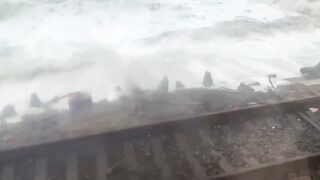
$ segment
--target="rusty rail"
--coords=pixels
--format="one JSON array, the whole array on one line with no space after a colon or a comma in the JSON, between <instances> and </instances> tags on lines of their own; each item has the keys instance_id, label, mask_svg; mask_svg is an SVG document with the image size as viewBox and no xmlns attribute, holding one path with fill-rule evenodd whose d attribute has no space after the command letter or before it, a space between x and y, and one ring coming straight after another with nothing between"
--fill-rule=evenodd
<instances>
[{"instance_id":1,"label":"rusty rail","mask_svg":"<svg viewBox=\"0 0 320 180\"><path fill-rule=\"evenodd\" d=\"M88 175L87 179L105 180L120 178L113 174L119 169L122 169L123 173L121 173L129 176L121 178L136 179L143 179L144 173L148 172L161 179L175 179L179 176L189 179L222 179L226 178L230 179L251 174L258 174L280 166L290 166L304 162L314 165L319 160L320 152L310 152L288 158L282 157L272 162L258 164L253 160L247 160L248 166L238 166L231 163L229 159L224 156L224 151L217 151L217 148L208 147L204 150L210 158L213 158L211 166L216 166L215 170L207 169L205 162L200 161L194 149L194 144L190 144L189 135L195 135L196 139L192 142L204 147L214 141L214 137L209 135L210 131L206 129L209 125L235 121L241 117L247 117L249 124L245 126L249 129L253 126L250 122L258 118L268 118L273 117L275 113L280 116L293 116L300 115L303 121L307 122L317 130L318 119L312 112L307 111L309 106L313 107L318 104L319 96L310 98L283 102L275 104L268 104L227 111L223 111L192 118L148 125L142 127L138 127L73 139L5 151L0 151L1 176L1 180L14 180L20 172L18 166L24 163L30 163L30 166L22 167L23 171L28 171L31 179L42 180L46 179L53 174L52 166L53 162L61 163L59 166L63 167L60 173L64 180L69 180L86 179L80 175L81 169L88 168L90 173L94 168L93 173ZM144 144L144 148L148 147L145 153L146 157L141 158L139 154L139 144ZM177 174L177 167L190 169L183 173ZM83 164L92 164L92 167L87 167ZM151 163L146 167L140 165ZM231 130L225 130L225 134ZM120 150L115 150L118 146ZM296 119L291 117L289 120Z\"/></svg>"}]
</instances>

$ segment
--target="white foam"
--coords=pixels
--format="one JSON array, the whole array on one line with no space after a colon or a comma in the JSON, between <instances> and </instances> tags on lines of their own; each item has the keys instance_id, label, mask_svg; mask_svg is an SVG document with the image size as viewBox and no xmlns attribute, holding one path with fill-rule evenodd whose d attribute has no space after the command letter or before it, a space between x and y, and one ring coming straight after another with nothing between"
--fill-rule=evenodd
<instances>
[{"instance_id":1,"label":"white foam","mask_svg":"<svg viewBox=\"0 0 320 180\"><path fill-rule=\"evenodd\" d=\"M56 95L81 90L91 93L95 101L105 98L115 98L114 88L119 85L124 87L128 81L135 82L144 88L154 88L163 76L167 74L173 86L175 80L180 80L188 86L200 86L203 72L208 69L213 72L216 86L236 87L242 81L248 82L259 81L267 86L266 75L270 73L277 73L280 78L297 75L299 67L303 65L314 65L319 54L319 42L320 30L315 26L313 17L307 17L307 25L305 29L301 29L300 20L288 21L284 18L292 15L301 16L300 10L291 7L290 3L284 0L280 1L281 9L269 0L252 1L248 0L196 0L192 1L182 0L88 0L84 1L76 0L24 0L6 1L2 0L0 4L1 11L0 16L0 79L6 78L0 82L0 107L9 104L14 104L20 113L27 111L28 97L33 92L37 92L43 100L48 100ZM275 24L282 18L283 26Z\"/></svg>"}]
</instances>

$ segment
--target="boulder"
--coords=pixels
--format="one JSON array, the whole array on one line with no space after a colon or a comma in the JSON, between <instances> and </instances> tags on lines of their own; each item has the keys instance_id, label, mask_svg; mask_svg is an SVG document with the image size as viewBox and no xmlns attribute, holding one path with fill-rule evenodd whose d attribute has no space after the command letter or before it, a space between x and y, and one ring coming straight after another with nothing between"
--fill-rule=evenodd
<instances>
[{"instance_id":1,"label":"boulder","mask_svg":"<svg viewBox=\"0 0 320 180\"><path fill-rule=\"evenodd\" d=\"M31 94L30 98L30 102L29 103L30 107L33 107L38 108L43 106L43 103L40 99L36 93L32 93L34 94Z\"/></svg>"},{"instance_id":2,"label":"boulder","mask_svg":"<svg viewBox=\"0 0 320 180\"><path fill-rule=\"evenodd\" d=\"M241 92L248 93L252 93L256 91L251 87L247 85L242 82L241 82L237 90Z\"/></svg>"},{"instance_id":3,"label":"boulder","mask_svg":"<svg viewBox=\"0 0 320 180\"><path fill-rule=\"evenodd\" d=\"M71 114L74 114L82 111L89 110L91 109L93 104L91 96L87 94L82 93L78 93L69 98L68 103Z\"/></svg>"},{"instance_id":4,"label":"boulder","mask_svg":"<svg viewBox=\"0 0 320 180\"><path fill-rule=\"evenodd\" d=\"M14 106L10 105L8 105L4 107L0 115L0 119L2 120L12 117L16 116L17 114L15 109Z\"/></svg>"},{"instance_id":5,"label":"boulder","mask_svg":"<svg viewBox=\"0 0 320 180\"><path fill-rule=\"evenodd\" d=\"M177 90L184 89L185 87L185 85L180 81L176 81L176 84L175 85Z\"/></svg>"}]
</instances>

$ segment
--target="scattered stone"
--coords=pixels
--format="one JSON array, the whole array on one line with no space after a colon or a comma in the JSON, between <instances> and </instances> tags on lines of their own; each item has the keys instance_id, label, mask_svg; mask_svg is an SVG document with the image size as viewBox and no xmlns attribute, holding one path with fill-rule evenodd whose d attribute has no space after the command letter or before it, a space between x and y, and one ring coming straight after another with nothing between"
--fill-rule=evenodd
<instances>
[{"instance_id":1,"label":"scattered stone","mask_svg":"<svg viewBox=\"0 0 320 180\"><path fill-rule=\"evenodd\" d=\"M250 95L238 91L244 91L253 92L254 90L248 85L241 83L237 91L225 89L188 88L178 91L169 92L169 81L167 77L164 77L159 86L158 90L149 92L139 88L133 89L131 94L120 96L119 102L100 103L98 108L96 103L93 109L93 122L85 123L81 127L77 127L83 119L79 119L76 123L72 122L66 127L58 127L59 131L76 134L74 136L79 136L88 132L94 132L95 128L108 131L114 128L130 127L132 125L126 122L127 118L136 124L148 122L152 120L166 120L182 118L189 116L198 115L198 112L202 113L222 111L232 110L246 106L253 102ZM70 93L63 96L58 96L49 101L51 103L57 102L66 97L70 97L68 102L70 110L72 114L89 109L93 106L91 96L81 93ZM22 129L26 129L26 135L14 135L21 139L20 143L29 142L23 139L37 139L41 136L49 136L47 131L50 127L57 126L54 121L41 121L49 126L38 125L45 131L40 131L41 128L36 127L35 123L26 124L33 126L30 128L19 122ZM258 99L258 102L277 102L283 100L281 92L269 89L267 93L261 92L252 93L254 97ZM0 119L10 117L16 115L13 105L5 108L1 113ZM204 76L203 85L206 87L213 87L213 82L210 72L207 71ZM43 103L35 92L30 99L30 106L37 107ZM181 81L176 81L176 88L185 88ZM62 119L69 118L65 112L58 112ZM107 123L103 122L104 118L100 117L108 117ZM19 129L13 129L18 134L22 131ZM271 126L272 130L280 129L275 126ZM143 116L132 116L140 113ZM60 133L51 133L50 136ZM7 144L3 144L2 147L7 147ZM113 125L109 128L109 122ZM143 156L149 156L147 152ZM120 87L115 90L121 91ZM131 113L134 108L135 114ZM195 154L202 154L200 151ZM293 91L293 95L298 94ZM48 118L38 118L46 120ZM41 139L41 143L46 141ZM40 129L36 131L32 129Z\"/></svg>"}]
</instances>

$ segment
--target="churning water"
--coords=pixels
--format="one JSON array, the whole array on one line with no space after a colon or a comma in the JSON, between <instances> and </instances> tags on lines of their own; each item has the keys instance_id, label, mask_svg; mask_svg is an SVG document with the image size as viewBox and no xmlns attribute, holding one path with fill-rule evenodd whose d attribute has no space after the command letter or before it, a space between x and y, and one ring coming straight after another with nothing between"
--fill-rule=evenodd
<instances>
[{"instance_id":1,"label":"churning water","mask_svg":"<svg viewBox=\"0 0 320 180\"><path fill-rule=\"evenodd\" d=\"M37 92L42 99L47 100L56 95L81 90L91 93L95 101L105 98L111 99L116 97L115 87L120 86L124 89L130 84L134 84L143 88L154 88L163 76L167 75L173 86L175 80L179 80L188 86L200 86L203 73L206 69L212 72L216 87L236 88L241 81L247 82L260 81L263 86L267 86L266 75L272 73L278 74L279 79L299 75L299 67L317 64L320 56L320 5L319 1L297 0L293 5L292 0L0 0L0 107L9 104L14 104L20 113L25 111L27 106L29 97L32 92Z\"/></svg>"}]
</instances>

